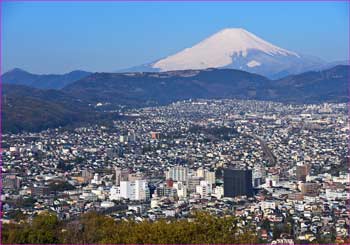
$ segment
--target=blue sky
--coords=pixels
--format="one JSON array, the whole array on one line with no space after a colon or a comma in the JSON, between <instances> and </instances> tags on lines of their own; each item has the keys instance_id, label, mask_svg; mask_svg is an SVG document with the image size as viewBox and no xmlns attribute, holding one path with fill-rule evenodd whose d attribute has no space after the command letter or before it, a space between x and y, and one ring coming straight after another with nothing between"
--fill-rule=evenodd
<instances>
[{"instance_id":1,"label":"blue sky","mask_svg":"<svg viewBox=\"0 0 350 245\"><path fill-rule=\"evenodd\" d=\"M229 27L241 27L278 46L301 53L320 57L328 61L344 60L348 59L349 29L349 2L224 2L72 2L2 2L2 72L18 67L34 73L62 73L77 69L92 71L112 71L153 61L191 46L221 29Z\"/></svg>"}]
</instances>

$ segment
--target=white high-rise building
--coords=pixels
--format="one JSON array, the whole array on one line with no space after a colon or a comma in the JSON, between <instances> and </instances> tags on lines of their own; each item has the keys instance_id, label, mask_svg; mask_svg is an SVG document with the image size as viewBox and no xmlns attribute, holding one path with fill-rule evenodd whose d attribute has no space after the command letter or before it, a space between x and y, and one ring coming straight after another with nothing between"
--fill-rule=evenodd
<instances>
[{"instance_id":1,"label":"white high-rise building","mask_svg":"<svg viewBox=\"0 0 350 245\"><path fill-rule=\"evenodd\" d=\"M110 194L109 199L112 200L120 200L121 198L120 190L120 186L112 186L112 188L110 190Z\"/></svg>"},{"instance_id":2,"label":"white high-rise building","mask_svg":"<svg viewBox=\"0 0 350 245\"><path fill-rule=\"evenodd\" d=\"M214 196L218 199L221 199L224 195L224 190L223 186L216 186L213 190L212 196Z\"/></svg>"},{"instance_id":3,"label":"white high-rise building","mask_svg":"<svg viewBox=\"0 0 350 245\"><path fill-rule=\"evenodd\" d=\"M197 177L200 177L207 181L211 184L215 184L215 173L214 171L212 172L208 170L203 168L204 167L201 167L197 169L196 174Z\"/></svg>"},{"instance_id":4,"label":"white high-rise building","mask_svg":"<svg viewBox=\"0 0 350 245\"><path fill-rule=\"evenodd\" d=\"M183 184L183 182L174 182L173 186L176 190L177 191L177 195L179 198L183 198L187 197L187 189L186 185Z\"/></svg>"},{"instance_id":5,"label":"white high-rise building","mask_svg":"<svg viewBox=\"0 0 350 245\"><path fill-rule=\"evenodd\" d=\"M205 169L203 167L199 167L196 172L196 174L198 177L202 177L203 179L205 176Z\"/></svg>"},{"instance_id":6,"label":"white high-rise building","mask_svg":"<svg viewBox=\"0 0 350 245\"><path fill-rule=\"evenodd\" d=\"M202 196L200 197L205 197L209 196L212 192L212 185L206 181L200 181L200 185L197 185L196 188L196 193L200 194Z\"/></svg>"},{"instance_id":7,"label":"white high-rise building","mask_svg":"<svg viewBox=\"0 0 350 245\"><path fill-rule=\"evenodd\" d=\"M135 194L136 190L135 186L135 182L127 181L120 181L120 194L121 198L133 200L135 200Z\"/></svg>"},{"instance_id":8,"label":"white high-rise building","mask_svg":"<svg viewBox=\"0 0 350 245\"><path fill-rule=\"evenodd\" d=\"M206 170L205 173L205 177L204 177L207 182L212 185L215 184L216 179L214 170L213 172Z\"/></svg>"},{"instance_id":9,"label":"white high-rise building","mask_svg":"<svg viewBox=\"0 0 350 245\"><path fill-rule=\"evenodd\" d=\"M114 188L111 189L111 197L112 195L112 189L113 191L113 197L117 197L119 192L120 199L121 198L132 200L140 200L140 201L149 199L150 195L149 189L148 186L148 182L145 180L135 180L133 181L120 181L120 186L118 192L118 187Z\"/></svg>"},{"instance_id":10,"label":"white high-rise building","mask_svg":"<svg viewBox=\"0 0 350 245\"><path fill-rule=\"evenodd\" d=\"M179 181L186 182L188 178L188 173L189 171L187 167L180 166L176 166L171 168L166 173L166 179L171 179L175 181Z\"/></svg>"},{"instance_id":11,"label":"white high-rise building","mask_svg":"<svg viewBox=\"0 0 350 245\"><path fill-rule=\"evenodd\" d=\"M139 179L135 180L135 200L148 200L150 198L150 194L149 190L148 183L146 180L142 180Z\"/></svg>"}]
</instances>

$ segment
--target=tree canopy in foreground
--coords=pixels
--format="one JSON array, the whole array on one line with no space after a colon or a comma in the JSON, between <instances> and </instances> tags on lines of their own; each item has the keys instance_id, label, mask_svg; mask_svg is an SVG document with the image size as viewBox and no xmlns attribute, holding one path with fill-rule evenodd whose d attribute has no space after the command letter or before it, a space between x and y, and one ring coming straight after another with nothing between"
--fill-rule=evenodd
<instances>
[{"instance_id":1,"label":"tree canopy in foreground","mask_svg":"<svg viewBox=\"0 0 350 245\"><path fill-rule=\"evenodd\" d=\"M79 219L70 221L59 221L54 214L47 213L36 216L32 221L19 224L8 224L3 226L3 243L65 243L78 244L87 243L142 244L146 243L151 244L225 244L241 243L239 244L257 243L257 238L252 231L238 226L238 221L234 216L216 217L207 213L201 212L194 215L192 219L174 220L165 220L136 222L134 221L116 221L110 217L94 213L89 213L82 215Z\"/></svg>"}]
</instances>

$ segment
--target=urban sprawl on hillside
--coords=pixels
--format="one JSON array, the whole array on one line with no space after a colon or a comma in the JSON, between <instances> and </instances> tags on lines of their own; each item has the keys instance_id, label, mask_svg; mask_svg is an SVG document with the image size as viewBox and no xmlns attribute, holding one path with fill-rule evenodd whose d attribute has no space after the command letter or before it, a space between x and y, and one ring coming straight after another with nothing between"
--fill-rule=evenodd
<instances>
[{"instance_id":1,"label":"urban sprawl on hillside","mask_svg":"<svg viewBox=\"0 0 350 245\"><path fill-rule=\"evenodd\" d=\"M345 241L350 227L348 156L349 126L346 104L292 104L247 100L185 100L165 106L136 109L123 109L124 120L72 129L64 128L50 129L36 133L3 134L2 139L2 203L4 224L31 220L35 215L48 211L56 214L59 220L70 222L85 213L93 211L111 217L116 221L131 220L136 222L166 220L188 220L195 211L203 211L218 217L232 215L238 219L241 227L248 226L258 237L260 242L277 243L324 242Z\"/></svg>"}]
</instances>

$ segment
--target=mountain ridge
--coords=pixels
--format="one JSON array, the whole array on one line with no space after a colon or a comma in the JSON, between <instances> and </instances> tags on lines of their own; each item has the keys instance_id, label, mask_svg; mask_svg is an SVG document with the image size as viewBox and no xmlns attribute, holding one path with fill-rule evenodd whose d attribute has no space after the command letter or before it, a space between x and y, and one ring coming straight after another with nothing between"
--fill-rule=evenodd
<instances>
[{"instance_id":1,"label":"mountain ridge","mask_svg":"<svg viewBox=\"0 0 350 245\"><path fill-rule=\"evenodd\" d=\"M154 71L158 72L161 71L182 70L195 69L218 68L238 69L262 75L272 79L281 77L287 75L300 73L315 68L320 67L326 63L319 58L300 54L281 48L266 41L242 28L225 28L194 45L169 56L139 66L135 66L128 69L123 69L122 71Z\"/></svg>"},{"instance_id":2,"label":"mountain ridge","mask_svg":"<svg viewBox=\"0 0 350 245\"><path fill-rule=\"evenodd\" d=\"M176 101L188 99L237 99L264 100L293 103L349 102L348 90L349 72L350 66L339 65L329 69L317 72L311 71L296 75L291 75L278 80L271 80L265 77L240 70L226 69L187 70L183 71L157 72L95 73L70 84L59 90L52 89L44 90L21 85L3 84L2 99L3 132L36 131L54 127L74 125L78 123L96 122L105 119L111 119L111 115L105 111L115 111L116 108L127 107L131 108L149 106L165 105Z\"/></svg>"},{"instance_id":3,"label":"mountain ridge","mask_svg":"<svg viewBox=\"0 0 350 245\"><path fill-rule=\"evenodd\" d=\"M71 95L79 94L81 98L92 103L104 102L113 103L118 103L122 102L128 104L128 99L138 104L142 103L158 105L171 102L177 100L195 98L225 98L248 99L269 100L285 102L306 103L318 103L324 101L346 101L347 82L349 70L349 66L340 65L324 71L314 71L302 73L298 75L290 75L282 79L272 80L260 75L240 70L228 69L219 69L211 68L203 70L192 70L161 72L140 72L118 73L96 73L67 86L63 90ZM334 69L340 74L337 78L327 76L323 74L331 74ZM334 97L321 98L326 95L327 91L335 91ZM309 82L308 74L315 74ZM285 82L288 77L289 83ZM316 88L322 85L321 89ZM331 81L334 86L332 89Z\"/></svg>"},{"instance_id":4,"label":"mountain ridge","mask_svg":"<svg viewBox=\"0 0 350 245\"><path fill-rule=\"evenodd\" d=\"M63 74L37 74L31 73L19 68L15 68L7 72L2 75L1 78L3 84L9 84L24 85L36 88L45 89L60 89L69 84L93 73L85 71L80 70L76 70Z\"/></svg>"}]
</instances>

